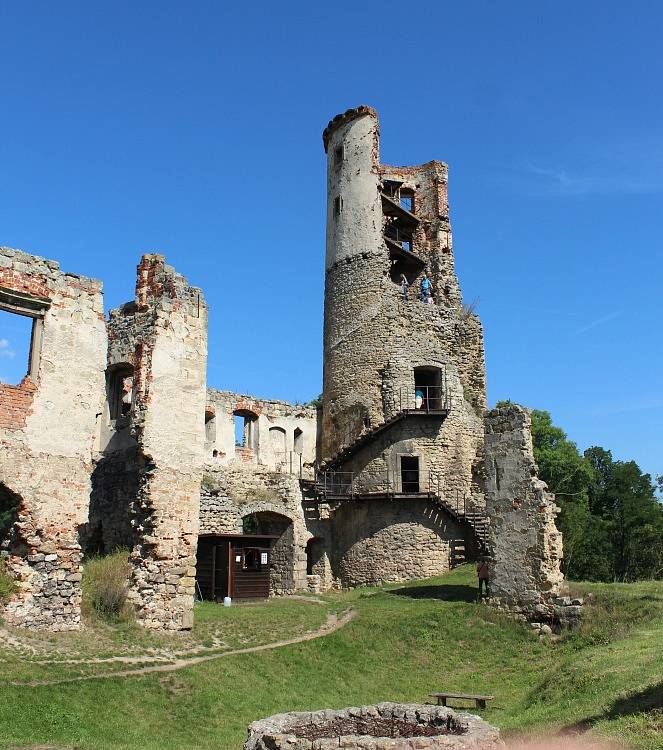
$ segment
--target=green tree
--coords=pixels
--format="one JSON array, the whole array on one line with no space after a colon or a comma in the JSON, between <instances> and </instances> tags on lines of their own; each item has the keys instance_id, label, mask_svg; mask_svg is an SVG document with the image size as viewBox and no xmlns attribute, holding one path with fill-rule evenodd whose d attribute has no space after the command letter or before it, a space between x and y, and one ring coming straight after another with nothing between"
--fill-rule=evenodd
<instances>
[{"instance_id":1,"label":"green tree","mask_svg":"<svg viewBox=\"0 0 663 750\"><path fill-rule=\"evenodd\" d=\"M614 461L611 452L599 446L592 446L582 454L561 428L554 424L548 411L531 410L534 456L541 476L555 496L561 511L557 524L564 537L564 572L571 578L602 581L630 581L646 578L663 578L663 507L656 497L656 487L649 474L643 474L635 461ZM659 489L663 493L663 475L655 479ZM500 402L497 406L507 406L512 402Z\"/></svg>"},{"instance_id":2,"label":"green tree","mask_svg":"<svg viewBox=\"0 0 663 750\"><path fill-rule=\"evenodd\" d=\"M584 451L584 457L591 465L594 473L592 482L589 487L589 503L590 511L595 514L600 514L604 511L603 504L605 501L607 489L613 478L613 461L611 452L595 445Z\"/></svg>"},{"instance_id":3,"label":"green tree","mask_svg":"<svg viewBox=\"0 0 663 750\"><path fill-rule=\"evenodd\" d=\"M601 502L601 515L611 523L615 562L615 578L624 581L658 577L662 575L661 567L663 540L663 510L655 497L655 488L649 474L643 474L635 461L622 462L618 461L613 463Z\"/></svg>"}]
</instances>

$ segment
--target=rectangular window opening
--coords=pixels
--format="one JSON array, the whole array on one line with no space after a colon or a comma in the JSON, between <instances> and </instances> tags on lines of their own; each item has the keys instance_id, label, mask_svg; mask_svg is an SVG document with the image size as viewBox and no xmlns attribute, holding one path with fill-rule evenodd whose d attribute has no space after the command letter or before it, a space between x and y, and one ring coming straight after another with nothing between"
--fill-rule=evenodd
<instances>
[{"instance_id":1,"label":"rectangular window opening","mask_svg":"<svg viewBox=\"0 0 663 750\"><path fill-rule=\"evenodd\" d=\"M414 195L411 191L401 190L399 200L400 206L409 212L414 214Z\"/></svg>"},{"instance_id":2,"label":"rectangular window opening","mask_svg":"<svg viewBox=\"0 0 663 750\"><path fill-rule=\"evenodd\" d=\"M335 216L339 216L342 212L343 208L343 200L342 196L337 196L334 200L334 212Z\"/></svg>"},{"instance_id":3,"label":"rectangular window opening","mask_svg":"<svg viewBox=\"0 0 663 750\"><path fill-rule=\"evenodd\" d=\"M238 447L245 447L245 419L243 416L235 415L234 418L234 424L235 446Z\"/></svg>"},{"instance_id":4,"label":"rectangular window opening","mask_svg":"<svg viewBox=\"0 0 663 750\"><path fill-rule=\"evenodd\" d=\"M15 312L10 312L0 308L0 384L18 385L27 376L36 377L38 366L39 343L38 339L41 328L41 319Z\"/></svg>"},{"instance_id":5,"label":"rectangular window opening","mask_svg":"<svg viewBox=\"0 0 663 750\"><path fill-rule=\"evenodd\" d=\"M345 155L345 151L344 144L341 144L335 148L334 153L334 164L335 168L339 168L343 162Z\"/></svg>"},{"instance_id":6,"label":"rectangular window opening","mask_svg":"<svg viewBox=\"0 0 663 750\"><path fill-rule=\"evenodd\" d=\"M420 489L419 472L419 456L401 456L400 460L401 466L401 487L403 493L419 493Z\"/></svg>"},{"instance_id":7,"label":"rectangular window opening","mask_svg":"<svg viewBox=\"0 0 663 750\"><path fill-rule=\"evenodd\" d=\"M133 401L133 368L129 364L117 366L107 372L107 397L109 409L109 417L111 421L125 420L127 425L130 417Z\"/></svg>"}]
</instances>

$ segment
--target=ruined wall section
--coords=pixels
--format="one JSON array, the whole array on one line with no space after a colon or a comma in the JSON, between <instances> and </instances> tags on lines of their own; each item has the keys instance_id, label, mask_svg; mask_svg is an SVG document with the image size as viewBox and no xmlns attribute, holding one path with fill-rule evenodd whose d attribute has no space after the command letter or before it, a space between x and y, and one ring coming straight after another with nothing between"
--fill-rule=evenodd
<instances>
[{"instance_id":1,"label":"ruined wall section","mask_svg":"<svg viewBox=\"0 0 663 750\"><path fill-rule=\"evenodd\" d=\"M106 343L101 282L61 272L58 263L6 248L0 248L0 305L8 311L20 310L34 318L30 372L18 386L0 385L0 493L14 497L18 503L17 517L6 538L0 541L9 572L17 580L20 589L3 611L4 620L12 625L55 630L76 629L80 623L81 553L78 534L87 517L93 445L97 419L103 402Z\"/></svg>"},{"instance_id":2,"label":"ruined wall section","mask_svg":"<svg viewBox=\"0 0 663 750\"><path fill-rule=\"evenodd\" d=\"M311 500L303 493L299 478L292 474L273 471L264 466L236 463L232 465L208 462L205 467L200 500L200 534L224 535L245 533L246 518L252 525L257 523L259 533L278 533L280 538L275 541L270 574L271 594L288 594L308 587L306 545L311 536L323 537L330 541L324 522L307 517L306 510Z\"/></svg>"},{"instance_id":3,"label":"ruined wall section","mask_svg":"<svg viewBox=\"0 0 663 750\"><path fill-rule=\"evenodd\" d=\"M545 483L537 478L537 468L534 461L529 413L519 405L491 410L486 416L485 460L486 494L486 510L490 518L491 603L531 620L553 619L556 615L556 599L564 582L560 566L563 552L562 537L555 524L555 518L559 511Z\"/></svg>"},{"instance_id":4,"label":"ruined wall section","mask_svg":"<svg viewBox=\"0 0 663 750\"><path fill-rule=\"evenodd\" d=\"M201 292L166 264L162 255L144 255L138 267L135 301L111 312L109 322L108 386L110 390L114 368L129 365L133 368L130 412L114 420L107 407L102 435L102 448L95 470L93 499L89 523L92 542L99 527L106 552L119 539L131 549L130 599L142 624L150 628L176 630L191 628L192 620L200 488L203 470L207 347L207 309Z\"/></svg>"},{"instance_id":5,"label":"ruined wall section","mask_svg":"<svg viewBox=\"0 0 663 750\"><path fill-rule=\"evenodd\" d=\"M271 470L304 475L312 478L317 446L317 409L306 404L292 404L284 401L258 398L251 395L208 389L206 411L206 432L205 453L207 462L226 464L239 463L264 466ZM250 444L236 445L235 415L247 415L252 421L250 428Z\"/></svg>"},{"instance_id":6,"label":"ruined wall section","mask_svg":"<svg viewBox=\"0 0 663 750\"><path fill-rule=\"evenodd\" d=\"M432 283L437 305L459 307L462 301L458 280L455 273L448 196L448 165L442 162L434 160L425 164L416 166L396 166L380 164L378 170L382 187L389 181L402 183L402 189L414 195L414 213L420 220L414 233L411 252L427 262L427 272Z\"/></svg>"}]
</instances>

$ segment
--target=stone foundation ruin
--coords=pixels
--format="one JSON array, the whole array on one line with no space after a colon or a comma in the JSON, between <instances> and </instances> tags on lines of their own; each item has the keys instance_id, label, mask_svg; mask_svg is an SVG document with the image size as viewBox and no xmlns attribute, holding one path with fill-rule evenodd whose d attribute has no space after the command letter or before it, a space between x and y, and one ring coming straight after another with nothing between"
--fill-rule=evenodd
<instances>
[{"instance_id":1,"label":"stone foundation ruin","mask_svg":"<svg viewBox=\"0 0 663 750\"><path fill-rule=\"evenodd\" d=\"M244 750L330 750L341 747L349 749L380 750L387 747L393 750L429 749L500 750L505 747L500 738L499 731L476 716L457 712L451 709L422 704L381 703L376 705L344 709L280 714L252 723L249 728Z\"/></svg>"},{"instance_id":2,"label":"stone foundation ruin","mask_svg":"<svg viewBox=\"0 0 663 750\"><path fill-rule=\"evenodd\" d=\"M9 624L60 630L79 627L83 557L125 548L131 553L130 600L143 626L171 630L191 628L194 592L211 599L276 595L430 577L483 555L491 555L493 603L528 619L575 618L579 606L560 597L562 549L553 499L536 476L528 414L519 408L486 412L483 328L471 305L464 305L455 269L449 209L447 165L435 160L415 167L380 163L378 113L364 105L333 118L323 133L328 182L324 317L324 383L322 406L292 404L206 388L207 310L203 295L156 254L142 256L133 300L104 316L101 282L61 271L55 262L6 248L0 249L0 309L32 320L32 343L28 372L18 385L0 384L0 555L19 589L1 613Z\"/></svg>"}]
</instances>

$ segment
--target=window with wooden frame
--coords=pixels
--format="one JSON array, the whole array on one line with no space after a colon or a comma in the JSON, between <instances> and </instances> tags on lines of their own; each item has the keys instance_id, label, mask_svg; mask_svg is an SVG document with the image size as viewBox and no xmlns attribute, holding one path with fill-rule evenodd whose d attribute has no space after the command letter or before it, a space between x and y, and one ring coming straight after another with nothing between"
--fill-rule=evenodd
<instances>
[{"instance_id":1,"label":"window with wooden frame","mask_svg":"<svg viewBox=\"0 0 663 750\"><path fill-rule=\"evenodd\" d=\"M51 304L49 299L35 297L0 287L0 312L6 321L0 330L0 357L9 360L13 360L23 352L27 367L25 372L21 376L13 375L7 379L15 380L17 384L26 376L36 383L38 377L43 333L44 317ZM17 340L12 344L12 330L17 334ZM11 369L16 372L15 368Z\"/></svg>"}]
</instances>

